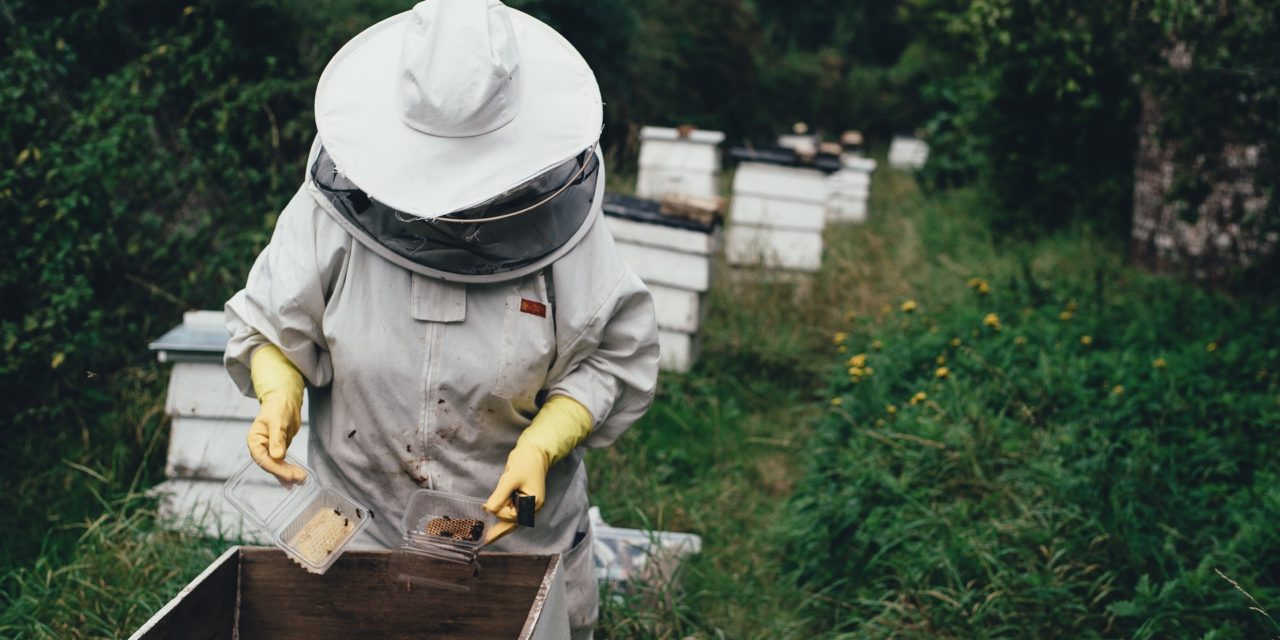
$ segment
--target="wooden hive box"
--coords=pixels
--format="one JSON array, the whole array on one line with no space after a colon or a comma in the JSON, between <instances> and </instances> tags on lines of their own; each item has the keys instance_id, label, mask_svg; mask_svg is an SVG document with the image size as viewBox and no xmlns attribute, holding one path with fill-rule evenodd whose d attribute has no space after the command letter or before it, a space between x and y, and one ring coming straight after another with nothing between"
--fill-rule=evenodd
<instances>
[{"instance_id":1,"label":"wooden hive box","mask_svg":"<svg viewBox=\"0 0 1280 640\"><path fill-rule=\"evenodd\" d=\"M929 150L927 143L913 137L900 135L893 138L888 156L889 165L894 168L917 170L922 168L927 161Z\"/></svg>"},{"instance_id":2,"label":"wooden hive box","mask_svg":"<svg viewBox=\"0 0 1280 640\"><path fill-rule=\"evenodd\" d=\"M170 438L165 467L166 481L151 490L162 498L159 505L162 521L172 528L213 535L244 535L254 539L261 539L255 527L244 523L240 514L220 497L222 484L248 459L245 436L258 411L258 402L240 393L223 366L223 356L228 338L223 311L191 311L184 314L183 323L148 345L161 361L172 364L165 409L171 420ZM291 454L305 464L309 429L305 399L302 411L303 425L290 448Z\"/></svg>"},{"instance_id":3,"label":"wooden hive box","mask_svg":"<svg viewBox=\"0 0 1280 640\"><path fill-rule=\"evenodd\" d=\"M706 197L717 197L720 166L718 146L724 139L723 132L695 129L685 130L670 128L646 126L640 132L639 170L637 178L636 193L638 197L657 199L669 193Z\"/></svg>"},{"instance_id":4,"label":"wooden hive box","mask_svg":"<svg viewBox=\"0 0 1280 640\"><path fill-rule=\"evenodd\" d=\"M741 160L734 177L729 229L726 238L726 257L730 265L802 272L815 272L821 264L823 246L822 235L825 227L830 189L827 175L839 169L839 159L822 156L812 162L802 162L789 150L759 150L733 149L733 156Z\"/></svg>"},{"instance_id":5,"label":"wooden hive box","mask_svg":"<svg viewBox=\"0 0 1280 640\"><path fill-rule=\"evenodd\" d=\"M827 222L849 222L860 223L866 221L871 180L871 176L876 166L875 160L852 154L843 154L841 158L841 169L829 176L828 181L830 190L827 205Z\"/></svg>"},{"instance_id":6,"label":"wooden hive box","mask_svg":"<svg viewBox=\"0 0 1280 640\"><path fill-rule=\"evenodd\" d=\"M374 638L458 640L500 639L539 640L560 639L569 637L566 597L559 555L480 554L481 575L471 593L393 581L388 573L391 551L347 551L323 577L306 573L276 548L233 547L221 556L131 636L131 640L226 639L319 640L345 638Z\"/></svg>"},{"instance_id":7,"label":"wooden hive box","mask_svg":"<svg viewBox=\"0 0 1280 640\"><path fill-rule=\"evenodd\" d=\"M653 295L658 326L662 369L674 371L687 371L696 359L699 345L698 333L706 312L706 295L713 279L715 257L720 243L718 224L700 222L663 215L658 202L607 193L604 206L607 222L622 257L648 287Z\"/></svg>"}]
</instances>

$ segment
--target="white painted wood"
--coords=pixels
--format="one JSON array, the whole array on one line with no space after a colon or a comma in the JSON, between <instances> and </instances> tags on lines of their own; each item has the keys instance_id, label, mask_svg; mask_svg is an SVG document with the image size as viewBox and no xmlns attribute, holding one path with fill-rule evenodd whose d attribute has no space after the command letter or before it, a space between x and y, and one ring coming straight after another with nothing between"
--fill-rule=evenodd
<instances>
[{"instance_id":1,"label":"white painted wood","mask_svg":"<svg viewBox=\"0 0 1280 640\"><path fill-rule=\"evenodd\" d=\"M894 168L921 169L927 161L929 150L927 144L920 140L904 136L895 136L892 141L888 157L889 165Z\"/></svg>"},{"instance_id":2,"label":"white painted wood","mask_svg":"<svg viewBox=\"0 0 1280 640\"><path fill-rule=\"evenodd\" d=\"M232 419L212 419L180 416L173 418L165 471L167 478L195 478L215 480L226 480L243 465L247 454L245 438L252 420ZM289 453L306 465L310 427L303 426L295 437L289 447Z\"/></svg>"},{"instance_id":3,"label":"white painted wood","mask_svg":"<svg viewBox=\"0 0 1280 640\"><path fill-rule=\"evenodd\" d=\"M703 292L709 289L712 262L709 256L698 255L671 251L659 248L632 244L620 243L616 245L622 258L646 284L659 284L690 291Z\"/></svg>"},{"instance_id":4,"label":"white painted wood","mask_svg":"<svg viewBox=\"0 0 1280 640\"><path fill-rule=\"evenodd\" d=\"M867 216L867 204L866 200L845 200L834 200L830 202L827 210L829 222L847 222L860 223L865 221Z\"/></svg>"},{"instance_id":5,"label":"white painted wood","mask_svg":"<svg viewBox=\"0 0 1280 640\"><path fill-rule=\"evenodd\" d=\"M819 143L818 136L811 134L784 134L778 136L776 141L778 146L789 149L806 148L816 149Z\"/></svg>"},{"instance_id":6,"label":"white painted wood","mask_svg":"<svg viewBox=\"0 0 1280 640\"><path fill-rule=\"evenodd\" d=\"M184 312L183 317L183 324L198 328L221 329L225 330L226 325L225 314L223 310L192 310Z\"/></svg>"},{"instance_id":7,"label":"white painted wood","mask_svg":"<svg viewBox=\"0 0 1280 640\"><path fill-rule=\"evenodd\" d=\"M681 170L691 173L713 174L719 171L720 165L716 145L692 143L681 140L646 139L642 141L638 161L640 167L673 170Z\"/></svg>"},{"instance_id":8,"label":"white painted wood","mask_svg":"<svg viewBox=\"0 0 1280 640\"><path fill-rule=\"evenodd\" d=\"M723 142L725 137L723 132L711 130L692 129L686 137L681 137L678 129L674 128L651 126L643 126L639 136L641 141L655 140L680 141L688 143L697 143L709 145L717 145Z\"/></svg>"},{"instance_id":9,"label":"white painted wood","mask_svg":"<svg viewBox=\"0 0 1280 640\"><path fill-rule=\"evenodd\" d=\"M702 197L711 197L718 196L718 173L695 173L680 169L674 170L665 168L647 167L641 165L637 179L636 195L643 198L658 199L667 194L683 194Z\"/></svg>"},{"instance_id":10,"label":"white painted wood","mask_svg":"<svg viewBox=\"0 0 1280 640\"><path fill-rule=\"evenodd\" d=\"M779 229L735 224L728 229L726 239L726 256L730 264L737 266L760 266L802 271L815 271L821 266L822 248L822 236L820 232Z\"/></svg>"},{"instance_id":11,"label":"white painted wood","mask_svg":"<svg viewBox=\"0 0 1280 640\"><path fill-rule=\"evenodd\" d=\"M657 324L660 329L689 333L698 333L704 314L703 294L697 292L674 288L658 284L649 284L648 287L653 297L657 319Z\"/></svg>"},{"instance_id":12,"label":"white painted wood","mask_svg":"<svg viewBox=\"0 0 1280 640\"><path fill-rule=\"evenodd\" d=\"M731 220L734 225L745 225L821 232L825 225L825 203L773 198L745 194L735 195L731 205Z\"/></svg>"},{"instance_id":13,"label":"white painted wood","mask_svg":"<svg viewBox=\"0 0 1280 640\"><path fill-rule=\"evenodd\" d=\"M678 372L687 372L696 359L699 348L699 340L696 335L659 329L660 369Z\"/></svg>"},{"instance_id":14,"label":"white painted wood","mask_svg":"<svg viewBox=\"0 0 1280 640\"><path fill-rule=\"evenodd\" d=\"M706 256L715 254L718 249L719 236L717 232L709 233L635 221L613 216L604 216L609 228L617 243L634 244L665 249L672 251Z\"/></svg>"},{"instance_id":15,"label":"white painted wood","mask_svg":"<svg viewBox=\"0 0 1280 640\"><path fill-rule=\"evenodd\" d=\"M170 479L152 488L151 493L160 497L158 513L160 523L166 528L198 535L242 541L257 544L273 544L268 535L262 532L222 497L223 480Z\"/></svg>"},{"instance_id":16,"label":"white painted wood","mask_svg":"<svg viewBox=\"0 0 1280 640\"><path fill-rule=\"evenodd\" d=\"M864 191L869 190L871 182L871 175L865 172L845 169L832 174L828 179L828 184L832 190L851 189Z\"/></svg>"},{"instance_id":17,"label":"white painted wood","mask_svg":"<svg viewBox=\"0 0 1280 640\"><path fill-rule=\"evenodd\" d=\"M258 410L258 401L242 394L233 382L221 363L187 362L176 362L172 367L166 401L166 414L172 416L196 416L210 418L232 418L250 420L256 417ZM305 398L302 410L303 422L307 422L307 402Z\"/></svg>"},{"instance_id":18,"label":"white painted wood","mask_svg":"<svg viewBox=\"0 0 1280 640\"><path fill-rule=\"evenodd\" d=\"M826 174L816 169L800 168L753 162L741 162L735 174L733 185L733 194L735 199L742 195L752 195L809 202L823 203L829 190L826 183Z\"/></svg>"},{"instance_id":19,"label":"white painted wood","mask_svg":"<svg viewBox=\"0 0 1280 640\"><path fill-rule=\"evenodd\" d=\"M843 167L850 170L860 171L868 173L874 172L877 166L876 160L851 153L847 153L841 155L841 162Z\"/></svg>"}]
</instances>

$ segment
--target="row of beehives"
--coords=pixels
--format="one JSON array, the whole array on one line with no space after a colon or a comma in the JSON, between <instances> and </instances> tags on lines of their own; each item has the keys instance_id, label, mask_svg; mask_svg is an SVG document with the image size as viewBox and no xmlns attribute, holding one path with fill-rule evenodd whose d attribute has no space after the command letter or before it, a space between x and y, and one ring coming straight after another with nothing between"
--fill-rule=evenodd
<instances>
[{"instance_id":1,"label":"row of beehives","mask_svg":"<svg viewBox=\"0 0 1280 640\"><path fill-rule=\"evenodd\" d=\"M725 139L721 132L645 127L642 132L636 193L641 199L614 197L605 202L609 223L624 257L653 292L657 311L664 370L686 371L697 356L699 332L721 238L715 224L696 224L662 215L657 200L674 195L714 199L719 193L720 154L717 146ZM821 264L824 228L831 222L861 222L866 219L871 177L877 163L860 155L860 137L855 144L819 155L816 136L782 136L777 150L735 149L732 154L739 162L733 182L729 214L730 224L723 243L727 262L735 267L804 272L815 272ZM811 153L800 150L806 143L813 147Z\"/></svg>"}]
</instances>

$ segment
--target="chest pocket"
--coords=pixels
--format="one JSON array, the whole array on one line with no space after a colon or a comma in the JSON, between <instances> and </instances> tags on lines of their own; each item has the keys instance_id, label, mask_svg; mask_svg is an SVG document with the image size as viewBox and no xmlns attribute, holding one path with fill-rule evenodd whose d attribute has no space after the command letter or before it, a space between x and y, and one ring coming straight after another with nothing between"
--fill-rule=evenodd
<instances>
[{"instance_id":1,"label":"chest pocket","mask_svg":"<svg viewBox=\"0 0 1280 640\"><path fill-rule=\"evenodd\" d=\"M494 379L493 394L511 402L517 410L531 413L536 410L536 396L544 386L556 352L554 324L554 299L549 279L541 274L534 274L514 284L506 299L502 333L500 358Z\"/></svg>"}]
</instances>

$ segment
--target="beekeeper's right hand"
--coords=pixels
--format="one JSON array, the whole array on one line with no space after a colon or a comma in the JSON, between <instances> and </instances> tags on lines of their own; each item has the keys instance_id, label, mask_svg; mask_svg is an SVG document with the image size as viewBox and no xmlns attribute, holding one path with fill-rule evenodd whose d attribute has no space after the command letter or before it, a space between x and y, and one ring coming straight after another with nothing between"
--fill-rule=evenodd
<instances>
[{"instance_id":1,"label":"beekeeper's right hand","mask_svg":"<svg viewBox=\"0 0 1280 640\"><path fill-rule=\"evenodd\" d=\"M260 410L247 435L247 443L251 457L259 466L285 483L302 481L307 476L304 470L283 460L289 445L301 426L301 408L304 386L303 376L275 345L267 344L254 352L250 362L251 378L260 403Z\"/></svg>"}]
</instances>

